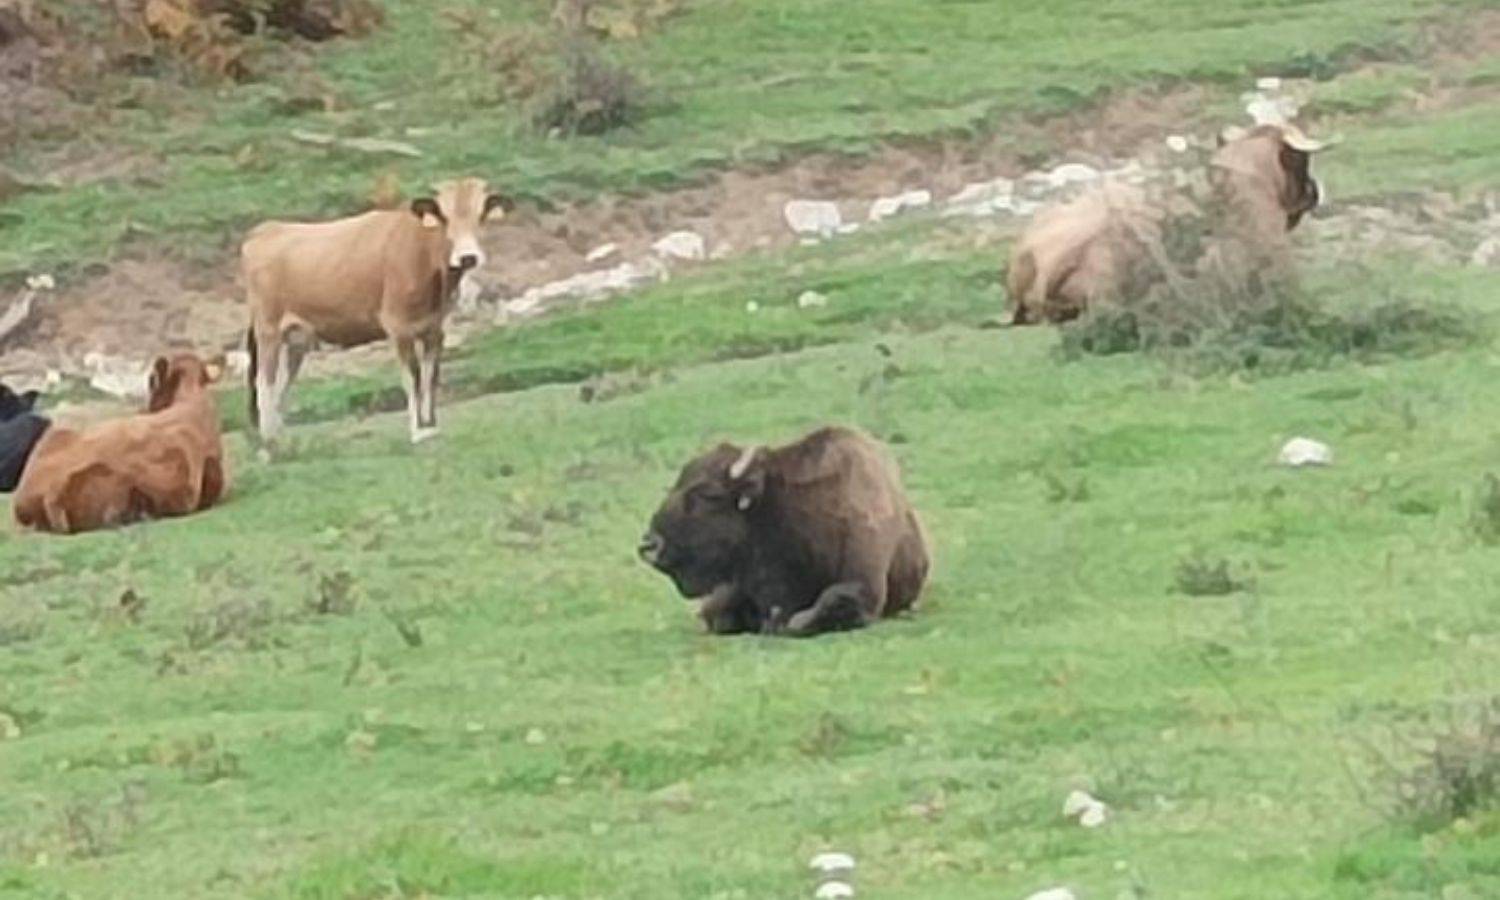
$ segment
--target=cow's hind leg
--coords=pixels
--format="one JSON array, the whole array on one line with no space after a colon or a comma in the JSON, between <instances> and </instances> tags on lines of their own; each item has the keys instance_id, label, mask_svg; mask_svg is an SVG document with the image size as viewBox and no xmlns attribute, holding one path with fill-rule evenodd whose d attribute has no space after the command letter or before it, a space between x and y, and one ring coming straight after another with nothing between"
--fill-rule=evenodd
<instances>
[{"instance_id":1,"label":"cow's hind leg","mask_svg":"<svg viewBox=\"0 0 1500 900\"><path fill-rule=\"evenodd\" d=\"M287 411L289 392L314 341L312 333L303 326L294 324L284 328L279 336L279 353L274 370L275 374L273 392L268 401L274 407L278 424L284 422Z\"/></svg>"},{"instance_id":2,"label":"cow's hind leg","mask_svg":"<svg viewBox=\"0 0 1500 900\"><path fill-rule=\"evenodd\" d=\"M282 425L278 388L282 353L282 334L278 328L265 328L257 325L254 330L256 353L255 387L259 417L258 426L262 440L273 441L279 435Z\"/></svg>"}]
</instances>

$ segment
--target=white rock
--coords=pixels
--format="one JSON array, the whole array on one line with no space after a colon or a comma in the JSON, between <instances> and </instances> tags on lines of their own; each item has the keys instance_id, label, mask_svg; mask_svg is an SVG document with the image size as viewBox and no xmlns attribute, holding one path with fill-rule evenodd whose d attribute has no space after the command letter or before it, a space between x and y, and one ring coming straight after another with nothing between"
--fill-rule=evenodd
<instances>
[{"instance_id":1,"label":"white rock","mask_svg":"<svg viewBox=\"0 0 1500 900\"><path fill-rule=\"evenodd\" d=\"M1174 153L1186 153L1190 146L1188 139L1181 135L1171 135L1166 140L1166 144Z\"/></svg>"},{"instance_id":2,"label":"white rock","mask_svg":"<svg viewBox=\"0 0 1500 900\"><path fill-rule=\"evenodd\" d=\"M797 306L801 309L819 308L827 306L828 302L827 296L815 291L806 291L799 296L797 302Z\"/></svg>"},{"instance_id":3,"label":"white rock","mask_svg":"<svg viewBox=\"0 0 1500 900\"><path fill-rule=\"evenodd\" d=\"M1259 91L1272 93L1280 91L1282 87L1282 79L1278 77L1262 77L1257 80L1256 87Z\"/></svg>"},{"instance_id":4,"label":"white rock","mask_svg":"<svg viewBox=\"0 0 1500 900\"><path fill-rule=\"evenodd\" d=\"M546 735L540 728L530 728L525 736L525 743L532 746L537 746L546 743Z\"/></svg>"},{"instance_id":5,"label":"white rock","mask_svg":"<svg viewBox=\"0 0 1500 900\"><path fill-rule=\"evenodd\" d=\"M532 288L519 297L501 305L496 318L503 321L513 317L525 318L541 314L551 305L567 300L577 299L595 301L620 293L665 280L668 272L659 261L653 259L638 263L627 262L606 270L581 273L566 279Z\"/></svg>"},{"instance_id":6,"label":"white rock","mask_svg":"<svg viewBox=\"0 0 1500 900\"><path fill-rule=\"evenodd\" d=\"M915 190L892 196L878 199L872 203L868 217L870 222L878 222L899 214L904 211L926 207L932 203L932 194L925 190Z\"/></svg>"},{"instance_id":7,"label":"white rock","mask_svg":"<svg viewBox=\"0 0 1500 900\"><path fill-rule=\"evenodd\" d=\"M856 864L854 858L850 854L839 852L825 852L817 855L809 862L809 867L823 874L829 874L853 870Z\"/></svg>"},{"instance_id":8,"label":"white rock","mask_svg":"<svg viewBox=\"0 0 1500 900\"><path fill-rule=\"evenodd\" d=\"M478 279L471 273L467 273L460 280L458 285L456 306L459 311L465 313L472 313L477 309L484 290Z\"/></svg>"},{"instance_id":9,"label":"white rock","mask_svg":"<svg viewBox=\"0 0 1500 900\"><path fill-rule=\"evenodd\" d=\"M960 216L983 217L993 215L1002 211L1013 211L1015 184L1011 179L999 178L991 181L973 183L966 186L947 200L945 206L944 216Z\"/></svg>"},{"instance_id":10,"label":"white rock","mask_svg":"<svg viewBox=\"0 0 1500 900\"><path fill-rule=\"evenodd\" d=\"M695 232L683 230L666 235L653 244L653 249L660 257L684 260L703 260L707 254L705 239Z\"/></svg>"},{"instance_id":11,"label":"white rock","mask_svg":"<svg viewBox=\"0 0 1500 900\"><path fill-rule=\"evenodd\" d=\"M1096 802L1083 811L1078 823L1085 828L1094 829L1103 826L1107 819L1107 806L1101 802Z\"/></svg>"},{"instance_id":12,"label":"white rock","mask_svg":"<svg viewBox=\"0 0 1500 900\"><path fill-rule=\"evenodd\" d=\"M1295 117L1300 110L1300 104L1292 97L1269 97L1259 94L1252 94L1245 98L1247 114L1259 125L1271 124L1276 125L1285 124Z\"/></svg>"},{"instance_id":13,"label":"white rock","mask_svg":"<svg viewBox=\"0 0 1500 900\"><path fill-rule=\"evenodd\" d=\"M1080 815L1092 805L1098 802L1095 798L1086 791L1074 790L1066 798L1063 807L1062 814L1067 818L1075 818Z\"/></svg>"},{"instance_id":14,"label":"white rock","mask_svg":"<svg viewBox=\"0 0 1500 900\"><path fill-rule=\"evenodd\" d=\"M836 233L840 235L850 235L855 233L860 230L860 225L857 223L847 223L839 226Z\"/></svg>"},{"instance_id":15,"label":"white rock","mask_svg":"<svg viewBox=\"0 0 1500 900\"><path fill-rule=\"evenodd\" d=\"M249 366L249 354L242 350L226 351L225 358L225 366L229 375L234 378L244 377L248 372Z\"/></svg>"},{"instance_id":16,"label":"white rock","mask_svg":"<svg viewBox=\"0 0 1500 900\"><path fill-rule=\"evenodd\" d=\"M818 900L840 900L840 898L855 898L855 892L853 887L847 883L835 880L824 883L817 890L814 897Z\"/></svg>"},{"instance_id":17,"label":"white rock","mask_svg":"<svg viewBox=\"0 0 1500 900\"><path fill-rule=\"evenodd\" d=\"M1047 180L1052 186L1060 188L1075 184L1083 184L1095 182L1102 177L1102 173L1090 166L1074 163L1069 163L1058 167L1047 174Z\"/></svg>"},{"instance_id":18,"label":"white rock","mask_svg":"<svg viewBox=\"0 0 1500 900\"><path fill-rule=\"evenodd\" d=\"M19 298L0 311L0 342L4 341L30 321L34 310L38 289L30 288L23 293Z\"/></svg>"},{"instance_id":19,"label":"white rock","mask_svg":"<svg viewBox=\"0 0 1500 900\"><path fill-rule=\"evenodd\" d=\"M1471 258L1472 265L1482 267L1500 265L1500 237L1486 239L1474 252Z\"/></svg>"},{"instance_id":20,"label":"white rock","mask_svg":"<svg viewBox=\"0 0 1500 900\"><path fill-rule=\"evenodd\" d=\"M1035 893L1029 896L1026 900L1077 900L1076 896L1070 889L1063 887L1049 889Z\"/></svg>"},{"instance_id":21,"label":"white rock","mask_svg":"<svg viewBox=\"0 0 1500 900\"><path fill-rule=\"evenodd\" d=\"M590 251L586 257L586 262L591 263L603 262L619 254L619 249L618 245L614 243L606 243Z\"/></svg>"},{"instance_id":22,"label":"white rock","mask_svg":"<svg viewBox=\"0 0 1500 900\"><path fill-rule=\"evenodd\" d=\"M843 223L841 215L837 205L827 201L791 200L786 203L783 211L785 220L790 228L799 235L813 235L826 238L835 234Z\"/></svg>"},{"instance_id":23,"label":"white rock","mask_svg":"<svg viewBox=\"0 0 1500 900\"><path fill-rule=\"evenodd\" d=\"M34 291L47 291L55 289L56 285L52 275L44 273L28 277L26 283L29 288Z\"/></svg>"},{"instance_id":24,"label":"white rock","mask_svg":"<svg viewBox=\"0 0 1500 900\"><path fill-rule=\"evenodd\" d=\"M147 393L147 367L143 364L129 360L105 356L100 353L90 353L84 359L85 366L91 370L90 386L103 393L122 399L144 399Z\"/></svg>"},{"instance_id":25,"label":"white rock","mask_svg":"<svg viewBox=\"0 0 1500 900\"><path fill-rule=\"evenodd\" d=\"M759 304L755 301L747 301L745 308L747 312L753 314L759 311Z\"/></svg>"},{"instance_id":26,"label":"white rock","mask_svg":"<svg viewBox=\"0 0 1500 900\"><path fill-rule=\"evenodd\" d=\"M1329 446L1313 439L1299 437L1288 441L1281 450L1278 459L1279 464L1290 467L1325 466L1333 464L1333 451Z\"/></svg>"}]
</instances>

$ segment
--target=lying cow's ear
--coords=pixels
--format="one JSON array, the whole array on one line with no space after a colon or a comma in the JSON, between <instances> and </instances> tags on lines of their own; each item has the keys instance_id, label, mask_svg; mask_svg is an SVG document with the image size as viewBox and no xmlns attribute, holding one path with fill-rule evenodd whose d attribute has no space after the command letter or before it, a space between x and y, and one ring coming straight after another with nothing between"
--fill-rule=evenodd
<instances>
[{"instance_id":1,"label":"lying cow's ear","mask_svg":"<svg viewBox=\"0 0 1500 900\"><path fill-rule=\"evenodd\" d=\"M412 213L418 217L424 227L435 228L442 226L446 220L436 200L430 197L423 197L412 200L410 207Z\"/></svg>"},{"instance_id":2,"label":"lying cow's ear","mask_svg":"<svg viewBox=\"0 0 1500 900\"><path fill-rule=\"evenodd\" d=\"M148 382L148 394L153 397L160 391L165 384L169 371L170 365L166 357L158 357L153 363Z\"/></svg>"},{"instance_id":3,"label":"lying cow's ear","mask_svg":"<svg viewBox=\"0 0 1500 900\"><path fill-rule=\"evenodd\" d=\"M497 220L511 213L515 208L515 201L508 196L500 194L489 194L486 199L482 215L481 221Z\"/></svg>"},{"instance_id":4,"label":"lying cow's ear","mask_svg":"<svg viewBox=\"0 0 1500 900\"><path fill-rule=\"evenodd\" d=\"M204 372L206 384L214 384L220 381L224 374L225 368L224 363L218 360L214 360L205 364Z\"/></svg>"}]
</instances>

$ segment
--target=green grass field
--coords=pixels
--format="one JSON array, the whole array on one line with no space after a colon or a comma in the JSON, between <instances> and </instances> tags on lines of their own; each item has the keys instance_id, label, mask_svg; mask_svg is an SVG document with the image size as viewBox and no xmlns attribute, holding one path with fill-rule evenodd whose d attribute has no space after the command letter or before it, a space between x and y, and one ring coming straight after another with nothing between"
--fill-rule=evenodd
<instances>
[{"instance_id":1,"label":"green grass field","mask_svg":"<svg viewBox=\"0 0 1500 900\"><path fill-rule=\"evenodd\" d=\"M1392 732L1432 733L1427 718L1500 691L1500 554L1475 528L1486 473L1500 471L1500 404L1493 342L1411 358L1365 358L1279 378L1195 377L1135 355L1060 361L1053 331L980 329L1001 307L997 254L956 224L917 219L836 243L717 264L616 303L476 338L453 366L441 440L411 449L400 415L351 416L384 403L395 374L306 384L290 448L268 465L235 433L231 502L205 516L67 540L0 532L0 896L32 898L810 898L809 857L828 848L856 855L861 898L1019 898L1060 884L1093 898L1479 898L1500 896L1500 806L1454 821L1420 822L1389 812L1396 790L1375 752L1407 767L1417 755ZM636 48L680 105L619 139L544 145L479 115L458 86L470 61L447 59L421 3L391 1L391 30L319 61L359 105L398 99L390 128L441 119L453 130L404 176L496 164L538 194L644 186L807 146L868 146L882 135L949 129L1082 98L1117 81L1223 80L1276 61L1335 57L1340 47L1399 45L1426 7L1392 3L896 3L705 2ZM784 440L827 421L859 425L891 443L936 542L937 569L919 614L862 632L803 642L702 636L687 604L633 556L637 538L682 460L715 439ZM66 241L75 261L112 252L123 219L218 234L262 213L348 207L374 174L359 161L292 154L258 172L227 169L232 149L295 127L256 106L259 87L228 95L148 136L124 115L125 137L183 149L169 187L115 186L23 198L0 268L27 267ZM1397 111L1381 87L1338 93L1356 120L1322 170L1338 196L1372 201L1415 186L1469 192L1495 184L1493 108ZM1450 304L1493 326L1500 274L1397 257L1313 269L1309 287L1336 308L1394 292L1423 304ZM1292 472L1271 463L1294 434L1328 440L1339 454L1334 468ZM1061 817L1063 797L1085 785L1111 806L1110 822L1091 832ZM1209 597L1182 590L1180 570L1224 560L1237 590ZM582 403L578 380L620 372L621 396ZM796 309L804 289L828 294L826 309Z\"/></svg>"}]
</instances>

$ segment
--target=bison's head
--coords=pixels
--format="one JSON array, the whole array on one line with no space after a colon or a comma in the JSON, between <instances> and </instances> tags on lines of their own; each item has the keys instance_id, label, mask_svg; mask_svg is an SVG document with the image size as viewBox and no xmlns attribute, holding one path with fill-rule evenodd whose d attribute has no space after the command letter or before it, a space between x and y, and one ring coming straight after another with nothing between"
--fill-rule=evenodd
<instances>
[{"instance_id":1,"label":"bison's head","mask_svg":"<svg viewBox=\"0 0 1500 900\"><path fill-rule=\"evenodd\" d=\"M451 273L459 275L483 265L486 258L479 240L480 225L502 218L514 205L503 195L490 193L484 180L475 177L440 183L435 196L418 198L411 203L411 210L427 228L442 228L447 246L447 264Z\"/></svg>"},{"instance_id":2,"label":"bison's head","mask_svg":"<svg viewBox=\"0 0 1500 900\"><path fill-rule=\"evenodd\" d=\"M1230 173L1236 191L1259 190L1276 203L1278 222L1288 231L1296 227L1305 215L1317 208L1325 198L1323 189L1311 171L1312 156L1328 147L1331 143L1314 140L1292 125L1261 125L1250 131L1220 136L1220 147L1213 162L1219 170Z\"/></svg>"},{"instance_id":3,"label":"bison's head","mask_svg":"<svg viewBox=\"0 0 1500 900\"><path fill-rule=\"evenodd\" d=\"M148 412L157 412L170 407L185 395L204 390L211 384L219 380L223 373L223 365L218 361L206 362L193 354L185 353L169 357L158 357L153 364L148 384Z\"/></svg>"},{"instance_id":4,"label":"bison's head","mask_svg":"<svg viewBox=\"0 0 1500 900\"><path fill-rule=\"evenodd\" d=\"M751 537L750 518L764 493L766 478L764 449L756 447L744 449L724 444L688 463L652 520L638 550L642 559L670 577L684 598L699 599L734 578L745 557Z\"/></svg>"},{"instance_id":5,"label":"bison's head","mask_svg":"<svg viewBox=\"0 0 1500 900\"><path fill-rule=\"evenodd\" d=\"M18 394L6 385L0 384L0 422L4 422L33 410L39 397L39 392L33 390Z\"/></svg>"}]
</instances>

